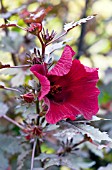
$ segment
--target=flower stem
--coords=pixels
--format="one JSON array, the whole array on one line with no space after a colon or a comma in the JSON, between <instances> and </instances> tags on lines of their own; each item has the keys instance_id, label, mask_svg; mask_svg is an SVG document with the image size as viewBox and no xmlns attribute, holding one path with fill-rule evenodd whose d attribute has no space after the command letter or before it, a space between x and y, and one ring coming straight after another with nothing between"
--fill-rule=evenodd
<instances>
[{"instance_id":1,"label":"flower stem","mask_svg":"<svg viewBox=\"0 0 112 170\"><path fill-rule=\"evenodd\" d=\"M42 48L42 57L44 60L45 49L46 45L44 44L40 35L41 34L38 34L38 38L41 44Z\"/></svg>"},{"instance_id":2,"label":"flower stem","mask_svg":"<svg viewBox=\"0 0 112 170\"><path fill-rule=\"evenodd\" d=\"M35 156L39 156L41 153L41 144L39 139L37 137L37 140L35 152ZM40 115L39 117L40 110L39 105L39 101L37 99L36 104L36 111L38 115L37 120L37 126L39 126L40 120ZM44 162L39 161L42 168L44 166L43 163Z\"/></svg>"},{"instance_id":3,"label":"flower stem","mask_svg":"<svg viewBox=\"0 0 112 170\"><path fill-rule=\"evenodd\" d=\"M3 118L12 123L21 129L24 129L21 125L12 119L7 116L8 115L3 115Z\"/></svg>"},{"instance_id":4,"label":"flower stem","mask_svg":"<svg viewBox=\"0 0 112 170\"><path fill-rule=\"evenodd\" d=\"M36 138L33 145L32 155L31 162L31 170L33 170L34 163L34 159L35 153L37 142L37 138Z\"/></svg>"}]
</instances>

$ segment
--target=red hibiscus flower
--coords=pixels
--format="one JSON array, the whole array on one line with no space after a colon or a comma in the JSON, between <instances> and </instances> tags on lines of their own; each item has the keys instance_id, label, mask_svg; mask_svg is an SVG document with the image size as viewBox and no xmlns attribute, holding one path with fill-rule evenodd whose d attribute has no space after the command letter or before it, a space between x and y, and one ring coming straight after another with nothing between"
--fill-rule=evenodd
<instances>
[{"instance_id":1,"label":"red hibiscus flower","mask_svg":"<svg viewBox=\"0 0 112 170\"><path fill-rule=\"evenodd\" d=\"M83 115L85 119L91 119L94 114L95 116L98 111L98 97L99 91L97 87L96 88L96 84L98 81L98 69L96 68L91 68L87 67L80 63L80 61L75 59L71 60L75 53L70 46L67 45L64 49L64 50L61 57L55 66L49 71L46 69L44 65L34 64L30 69L33 73L39 80L41 85L41 89L39 95L39 100L44 99L45 102L48 106L46 117L47 122L53 124L57 122L66 118L70 118L71 120L75 120L76 116L79 115Z\"/></svg>"}]
</instances>

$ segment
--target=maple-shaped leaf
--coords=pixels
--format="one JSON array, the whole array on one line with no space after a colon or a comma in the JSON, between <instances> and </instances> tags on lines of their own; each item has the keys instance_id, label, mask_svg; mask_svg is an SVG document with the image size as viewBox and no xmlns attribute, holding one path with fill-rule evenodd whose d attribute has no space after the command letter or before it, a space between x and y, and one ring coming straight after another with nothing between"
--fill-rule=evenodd
<instances>
[{"instance_id":1,"label":"maple-shaped leaf","mask_svg":"<svg viewBox=\"0 0 112 170\"><path fill-rule=\"evenodd\" d=\"M84 134L82 135L87 135L89 137L93 140L98 142L105 141L111 141L112 143L112 140L107 133L108 132L101 132L98 128L94 128L93 126L85 124L75 124L74 128L75 128L77 132Z\"/></svg>"},{"instance_id":2,"label":"maple-shaped leaf","mask_svg":"<svg viewBox=\"0 0 112 170\"><path fill-rule=\"evenodd\" d=\"M46 55L49 55L56 50L63 48L66 44L68 42L72 39L70 37L69 39L63 40L63 41L52 44L46 47L45 52Z\"/></svg>"},{"instance_id":3,"label":"maple-shaped leaf","mask_svg":"<svg viewBox=\"0 0 112 170\"><path fill-rule=\"evenodd\" d=\"M88 21L92 19L97 15L95 14L96 15L89 16L85 18L81 19L78 21L77 22L73 21L69 23L66 23L64 26L64 30L67 32L75 27L87 22Z\"/></svg>"},{"instance_id":4,"label":"maple-shaped leaf","mask_svg":"<svg viewBox=\"0 0 112 170\"><path fill-rule=\"evenodd\" d=\"M92 139L94 141L96 141L100 143L102 141L107 141L111 144L108 144L111 145L112 141L112 140L107 133L108 132L101 132L98 128L94 128L94 127L88 124L84 123L81 122L81 123L74 121L76 122L70 121L68 122L62 121L60 122L60 126L65 127L63 128L72 129L70 128L74 129L74 134L75 136L78 132L79 133L83 135L86 135ZM71 131L70 129L69 132ZM106 146L108 147L108 145Z\"/></svg>"}]
</instances>

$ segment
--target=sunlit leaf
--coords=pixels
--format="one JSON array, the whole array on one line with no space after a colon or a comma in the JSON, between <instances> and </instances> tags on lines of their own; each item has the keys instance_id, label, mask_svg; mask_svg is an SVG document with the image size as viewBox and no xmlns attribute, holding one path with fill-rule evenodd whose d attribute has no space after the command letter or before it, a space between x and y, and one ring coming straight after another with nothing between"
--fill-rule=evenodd
<instances>
[{"instance_id":1,"label":"sunlit leaf","mask_svg":"<svg viewBox=\"0 0 112 170\"><path fill-rule=\"evenodd\" d=\"M89 16L86 18L80 19L80 20L76 22L72 21L71 23L68 23L64 25L64 29L66 32L70 30L75 27L87 22L88 21L94 18L96 15L92 15L94 16Z\"/></svg>"},{"instance_id":2,"label":"sunlit leaf","mask_svg":"<svg viewBox=\"0 0 112 170\"><path fill-rule=\"evenodd\" d=\"M68 42L72 39L70 38L68 39L66 39L60 42L52 44L46 47L45 52L45 54L49 55L50 54L56 50L63 48L66 44Z\"/></svg>"},{"instance_id":3,"label":"sunlit leaf","mask_svg":"<svg viewBox=\"0 0 112 170\"><path fill-rule=\"evenodd\" d=\"M102 118L97 116L93 116L91 120L89 121L94 121L107 120L112 120L110 119Z\"/></svg>"}]
</instances>

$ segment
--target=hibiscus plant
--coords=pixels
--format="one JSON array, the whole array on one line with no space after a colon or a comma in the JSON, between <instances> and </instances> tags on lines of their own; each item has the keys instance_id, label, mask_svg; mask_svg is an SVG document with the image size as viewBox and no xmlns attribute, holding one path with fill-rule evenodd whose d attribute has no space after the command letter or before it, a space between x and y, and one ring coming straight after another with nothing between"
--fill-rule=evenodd
<instances>
[{"instance_id":1,"label":"hibiscus plant","mask_svg":"<svg viewBox=\"0 0 112 170\"><path fill-rule=\"evenodd\" d=\"M28 169L33 170L45 170L50 169L54 170L65 166L74 170L79 170L89 168L94 166L95 162L91 160L89 156L85 153L84 148L90 148L99 152L104 148L111 147L112 140L106 132L101 132L98 128L94 127L94 122L102 121L102 118L96 116L99 110L98 101L98 96L100 92L97 85L99 79L98 72L99 68L91 68L84 65L75 57L76 53L71 46L67 44L67 40L61 42L61 38L65 36L70 30L93 19L96 15L89 16L78 21L69 23L64 25L64 32L58 36L54 30L50 32L45 28L44 19L53 8L50 6L46 8L38 8L33 12L29 12L26 8L19 11L19 17L23 20L26 25L25 27L21 27L17 22L13 21L7 20L5 24L1 24L0 27L7 32L9 27L17 29L22 29L27 35L34 36L40 42L40 47L34 45L29 52L25 46L24 61L21 57L21 65L17 65L16 60L14 65L0 63L1 74L6 74L11 75L11 80L10 87L7 86L8 82L2 82L0 85L1 90L6 94L11 93L13 97L13 110L15 110L15 114L18 115L18 119L15 119L15 116L10 113L14 112L10 110L10 102L0 102L1 107L0 116L1 120L6 120L14 125L13 128L18 128L17 133L18 131L17 137L3 136L1 134L2 142L6 140L9 141L7 145L8 147L11 140L12 146L9 146L16 149L11 154L18 154L17 163L17 170L24 170ZM62 53L58 60L55 58L54 51L62 48ZM7 170L11 169L10 164L6 159L4 165L3 170L8 169ZM17 35L15 41L18 41L22 38ZM29 45L30 39L26 36L27 45ZM15 43L14 48L16 48L16 54L19 50ZM13 57L15 57L12 47L11 52ZM10 153L6 148L6 153ZM19 44L23 43L21 39ZM1 149L4 155L4 150Z\"/></svg>"}]
</instances>

